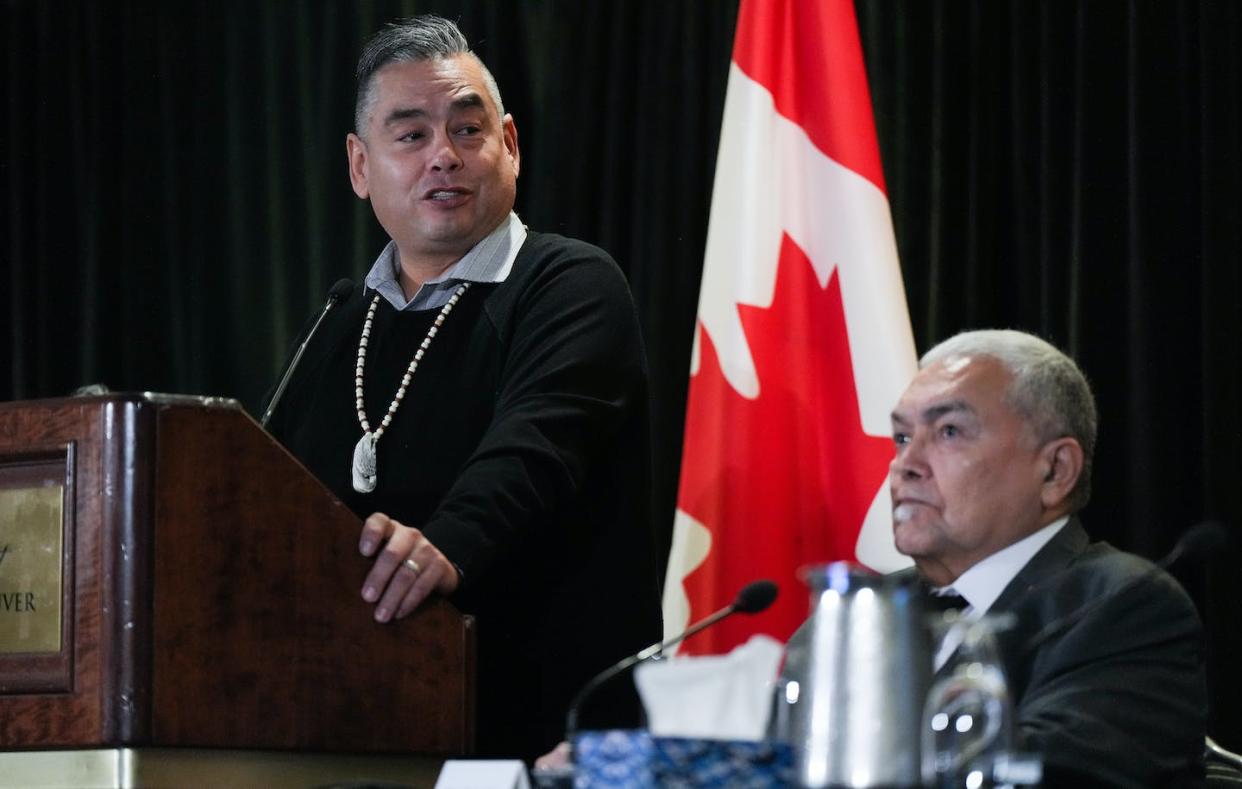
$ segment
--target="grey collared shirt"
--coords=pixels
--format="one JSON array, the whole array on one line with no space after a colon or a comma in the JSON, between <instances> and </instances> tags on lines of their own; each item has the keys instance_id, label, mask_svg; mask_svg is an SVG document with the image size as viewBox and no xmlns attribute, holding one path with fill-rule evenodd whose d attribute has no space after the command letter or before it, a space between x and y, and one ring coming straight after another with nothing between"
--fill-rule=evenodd
<instances>
[{"instance_id":1,"label":"grey collared shirt","mask_svg":"<svg viewBox=\"0 0 1242 789\"><path fill-rule=\"evenodd\" d=\"M399 280L399 255L395 242L391 240L378 257L365 278L365 285L379 294L398 311L434 309L444 306L460 282L497 283L505 280L527 235L526 228L512 210L504 221L466 253L463 257L435 278L424 282L411 299L406 299Z\"/></svg>"}]
</instances>

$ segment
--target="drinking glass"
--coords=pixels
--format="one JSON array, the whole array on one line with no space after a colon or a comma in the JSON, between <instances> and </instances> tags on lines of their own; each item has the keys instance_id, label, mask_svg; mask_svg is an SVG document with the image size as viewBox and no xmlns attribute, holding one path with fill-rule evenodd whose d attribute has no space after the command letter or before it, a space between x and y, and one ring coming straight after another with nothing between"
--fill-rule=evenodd
<instances>
[{"instance_id":1,"label":"drinking glass","mask_svg":"<svg viewBox=\"0 0 1242 789\"><path fill-rule=\"evenodd\" d=\"M936 789L978 789L1007 785L996 769L1007 763L1013 751L1014 716L1006 679L997 650L995 633L1012 626L1013 616L990 616L974 619L949 614L935 628L941 631L941 650L952 650L946 662L936 674L924 708L922 735L922 769L924 785Z\"/></svg>"}]
</instances>

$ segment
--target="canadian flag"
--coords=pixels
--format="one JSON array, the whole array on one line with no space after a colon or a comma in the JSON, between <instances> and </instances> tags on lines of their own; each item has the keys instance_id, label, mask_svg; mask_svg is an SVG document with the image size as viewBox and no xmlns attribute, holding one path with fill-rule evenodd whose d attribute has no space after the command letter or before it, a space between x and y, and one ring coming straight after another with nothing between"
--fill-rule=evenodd
<instances>
[{"instance_id":1,"label":"canadian flag","mask_svg":"<svg viewBox=\"0 0 1242 789\"><path fill-rule=\"evenodd\" d=\"M760 631L784 641L807 616L807 592L796 576L799 567L846 558L886 572L909 564L893 548L887 472L892 455L890 412L917 365L877 144L853 0L742 0L727 90L693 350L678 505L664 603L667 635L729 603L743 584L764 577L776 580L782 591L771 610L755 617L734 617L684 643L686 652L711 653L726 651Z\"/></svg>"}]
</instances>

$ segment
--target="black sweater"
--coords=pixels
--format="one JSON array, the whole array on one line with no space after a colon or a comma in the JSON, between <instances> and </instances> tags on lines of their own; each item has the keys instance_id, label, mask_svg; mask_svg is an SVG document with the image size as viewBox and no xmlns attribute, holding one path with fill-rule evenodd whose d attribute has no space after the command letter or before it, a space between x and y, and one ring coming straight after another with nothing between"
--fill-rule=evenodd
<instances>
[{"instance_id":1,"label":"black sweater","mask_svg":"<svg viewBox=\"0 0 1242 789\"><path fill-rule=\"evenodd\" d=\"M353 447L361 435L354 402L354 370L359 336L373 292L360 289L331 312L312 341L270 425L273 433L361 518L379 511L418 529L464 572L454 603L479 618L478 743L480 753L530 758L551 748L561 737L567 700L592 674L661 637L650 493L650 426L646 364L633 303L622 274L603 250L568 238L531 232L503 284L473 284L446 320L421 361L397 413L377 446L377 489L365 495L352 490L350 471ZM368 345L363 396L371 429L377 428L417 347L439 310L398 313L381 298ZM583 709L584 725L632 726L637 716L632 690L621 685Z\"/></svg>"}]
</instances>

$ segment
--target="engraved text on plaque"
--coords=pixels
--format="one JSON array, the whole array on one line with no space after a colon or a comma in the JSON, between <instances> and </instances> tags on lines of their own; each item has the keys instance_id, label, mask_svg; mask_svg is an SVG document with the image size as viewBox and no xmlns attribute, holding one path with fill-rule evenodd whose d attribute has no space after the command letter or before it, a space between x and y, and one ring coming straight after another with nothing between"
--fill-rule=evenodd
<instances>
[{"instance_id":1,"label":"engraved text on plaque","mask_svg":"<svg viewBox=\"0 0 1242 789\"><path fill-rule=\"evenodd\" d=\"M62 614L63 485L49 485L40 487L0 489L0 653L55 653L61 650Z\"/></svg>"}]
</instances>

